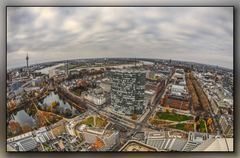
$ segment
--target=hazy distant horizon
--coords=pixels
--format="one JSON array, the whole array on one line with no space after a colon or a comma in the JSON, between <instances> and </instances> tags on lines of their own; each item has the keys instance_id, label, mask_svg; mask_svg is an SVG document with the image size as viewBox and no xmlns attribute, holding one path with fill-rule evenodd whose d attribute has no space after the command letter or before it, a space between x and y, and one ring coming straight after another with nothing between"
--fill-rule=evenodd
<instances>
[{"instance_id":1,"label":"hazy distant horizon","mask_svg":"<svg viewBox=\"0 0 240 158\"><path fill-rule=\"evenodd\" d=\"M39 63L64 60L68 59L93 58L114 58L118 57L131 58L148 58L169 59L181 61L185 61L218 66L233 69L233 7L72 7L7 7L7 69L15 67L21 67L26 65L26 56L28 51L30 65Z\"/></svg>"},{"instance_id":2,"label":"hazy distant horizon","mask_svg":"<svg viewBox=\"0 0 240 158\"><path fill-rule=\"evenodd\" d=\"M123 59L127 58L134 59L133 57L111 57L113 58L105 57L93 58L95 57L91 58L79 58L71 59L55 60L42 62L36 63L30 63L29 66L35 65L38 64L44 64L54 62L60 62L66 60L70 60L68 61L75 60L80 60L95 59L101 59L105 58L109 59L118 58ZM217 65L208 64L204 63L202 63L191 61L171 59L154 58L144 58L146 59L153 59L168 60L183 62L193 63L197 64L201 64L213 66L216 66L228 69L233 70L233 69ZM26 63L20 66L13 65L15 66L13 67L7 67L7 70L12 69L20 68L22 67L26 67ZM144 59L140 57L139 57L134 57L137 59Z\"/></svg>"}]
</instances>

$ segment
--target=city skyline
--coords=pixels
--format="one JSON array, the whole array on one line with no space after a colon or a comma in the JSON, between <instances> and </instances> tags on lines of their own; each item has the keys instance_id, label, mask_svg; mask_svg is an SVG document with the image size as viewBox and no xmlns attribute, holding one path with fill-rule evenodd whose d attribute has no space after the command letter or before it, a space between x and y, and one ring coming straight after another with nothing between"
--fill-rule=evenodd
<instances>
[{"instance_id":1,"label":"city skyline","mask_svg":"<svg viewBox=\"0 0 240 158\"><path fill-rule=\"evenodd\" d=\"M26 64L25 58L27 53L29 54L29 65L50 61L79 58L126 57L135 57L169 59L196 62L206 64L216 65L233 69L233 7L227 7L141 7L137 8L125 7L76 7L72 8L68 7L7 7L7 68L23 66Z\"/></svg>"}]
</instances>

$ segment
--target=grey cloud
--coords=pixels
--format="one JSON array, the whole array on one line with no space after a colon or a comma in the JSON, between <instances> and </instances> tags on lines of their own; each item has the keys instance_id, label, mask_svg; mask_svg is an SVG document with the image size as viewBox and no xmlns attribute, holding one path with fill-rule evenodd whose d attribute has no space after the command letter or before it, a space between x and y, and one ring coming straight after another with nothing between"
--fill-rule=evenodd
<instances>
[{"instance_id":1,"label":"grey cloud","mask_svg":"<svg viewBox=\"0 0 240 158\"><path fill-rule=\"evenodd\" d=\"M49 16L45 16L42 11L35 8L24 8L8 8L7 13L8 22L7 41L8 54L19 54L13 60L19 60L20 65L24 65L24 51L31 51L30 61L40 61L39 56L41 61L71 58L106 57L141 57L168 58L191 61L199 61L206 63L233 68L232 60L233 52L233 19L232 8L216 7L209 8L173 7L163 7L155 8L149 7L129 8L100 8L78 7L71 8L63 7L50 9L45 11ZM14 66L11 57L8 61L8 66ZM201 54L211 54L206 58Z\"/></svg>"}]
</instances>

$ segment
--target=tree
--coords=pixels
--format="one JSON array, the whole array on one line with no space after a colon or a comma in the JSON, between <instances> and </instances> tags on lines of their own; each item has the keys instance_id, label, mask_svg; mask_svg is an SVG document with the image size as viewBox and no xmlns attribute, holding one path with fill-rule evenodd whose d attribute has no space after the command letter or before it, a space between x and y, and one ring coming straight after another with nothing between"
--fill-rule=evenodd
<instances>
[{"instance_id":1,"label":"tree","mask_svg":"<svg viewBox=\"0 0 240 158\"><path fill-rule=\"evenodd\" d=\"M193 130L194 126L191 124L185 124L184 127L186 131L194 131L194 128Z\"/></svg>"},{"instance_id":2,"label":"tree","mask_svg":"<svg viewBox=\"0 0 240 158\"><path fill-rule=\"evenodd\" d=\"M159 121L157 119L153 118L152 117L151 122L153 125L158 125Z\"/></svg>"},{"instance_id":3,"label":"tree","mask_svg":"<svg viewBox=\"0 0 240 158\"><path fill-rule=\"evenodd\" d=\"M172 109L172 113L175 114L176 114L176 110L174 109Z\"/></svg>"},{"instance_id":4,"label":"tree","mask_svg":"<svg viewBox=\"0 0 240 158\"><path fill-rule=\"evenodd\" d=\"M134 113L131 118L133 119L131 120L137 120L137 114Z\"/></svg>"},{"instance_id":5,"label":"tree","mask_svg":"<svg viewBox=\"0 0 240 158\"><path fill-rule=\"evenodd\" d=\"M46 111L51 112L51 106L48 106L46 110Z\"/></svg>"},{"instance_id":6,"label":"tree","mask_svg":"<svg viewBox=\"0 0 240 158\"><path fill-rule=\"evenodd\" d=\"M170 113L169 109L167 107L166 109L166 113Z\"/></svg>"},{"instance_id":7,"label":"tree","mask_svg":"<svg viewBox=\"0 0 240 158\"><path fill-rule=\"evenodd\" d=\"M201 117L197 116L195 118L195 122L198 122L200 118Z\"/></svg>"},{"instance_id":8,"label":"tree","mask_svg":"<svg viewBox=\"0 0 240 158\"><path fill-rule=\"evenodd\" d=\"M210 116L207 120L207 125L210 126L213 122L212 118Z\"/></svg>"},{"instance_id":9,"label":"tree","mask_svg":"<svg viewBox=\"0 0 240 158\"><path fill-rule=\"evenodd\" d=\"M54 108L58 106L59 106L59 102L55 101L54 100L51 104L52 108Z\"/></svg>"},{"instance_id":10,"label":"tree","mask_svg":"<svg viewBox=\"0 0 240 158\"><path fill-rule=\"evenodd\" d=\"M70 109L68 108L67 107L64 111L64 115L68 117L72 115L72 113Z\"/></svg>"},{"instance_id":11,"label":"tree","mask_svg":"<svg viewBox=\"0 0 240 158\"><path fill-rule=\"evenodd\" d=\"M19 122L15 121L10 121L8 125L8 128L11 134L12 133L14 135L22 133L22 131L23 131L21 126L20 126Z\"/></svg>"},{"instance_id":12,"label":"tree","mask_svg":"<svg viewBox=\"0 0 240 158\"><path fill-rule=\"evenodd\" d=\"M22 124L22 129L23 133L25 133L31 131L32 129L28 124L24 124L23 126Z\"/></svg>"},{"instance_id":13,"label":"tree","mask_svg":"<svg viewBox=\"0 0 240 158\"><path fill-rule=\"evenodd\" d=\"M56 114L60 114L60 108L56 108L55 111Z\"/></svg>"},{"instance_id":14,"label":"tree","mask_svg":"<svg viewBox=\"0 0 240 158\"><path fill-rule=\"evenodd\" d=\"M191 97L192 105L195 111L197 111L201 110L199 104L199 100L193 85L192 79L193 79L192 73L188 74L187 75L187 86L189 91L191 95Z\"/></svg>"}]
</instances>

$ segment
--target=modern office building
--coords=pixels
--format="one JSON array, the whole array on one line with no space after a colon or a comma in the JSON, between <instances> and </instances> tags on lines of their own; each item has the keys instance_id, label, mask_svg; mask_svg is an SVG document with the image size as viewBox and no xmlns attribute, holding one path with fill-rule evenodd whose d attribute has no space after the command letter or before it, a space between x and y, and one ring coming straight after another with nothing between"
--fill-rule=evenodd
<instances>
[{"instance_id":1,"label":"modern office building","mask_svg":"<svg viewBox=\"0 0 240 158\"><path fill-rule=\"evenodd\" d=\"M143 112L144 108L144 97L145 83L146 73L141 71L135 70L111 70L110 75L112 80L111 91L111 103L113 107L113 108L116 112L121 113L127 115L132 115L133 113L137 114L141 114Z\"/></svg>"}]
</instances>

